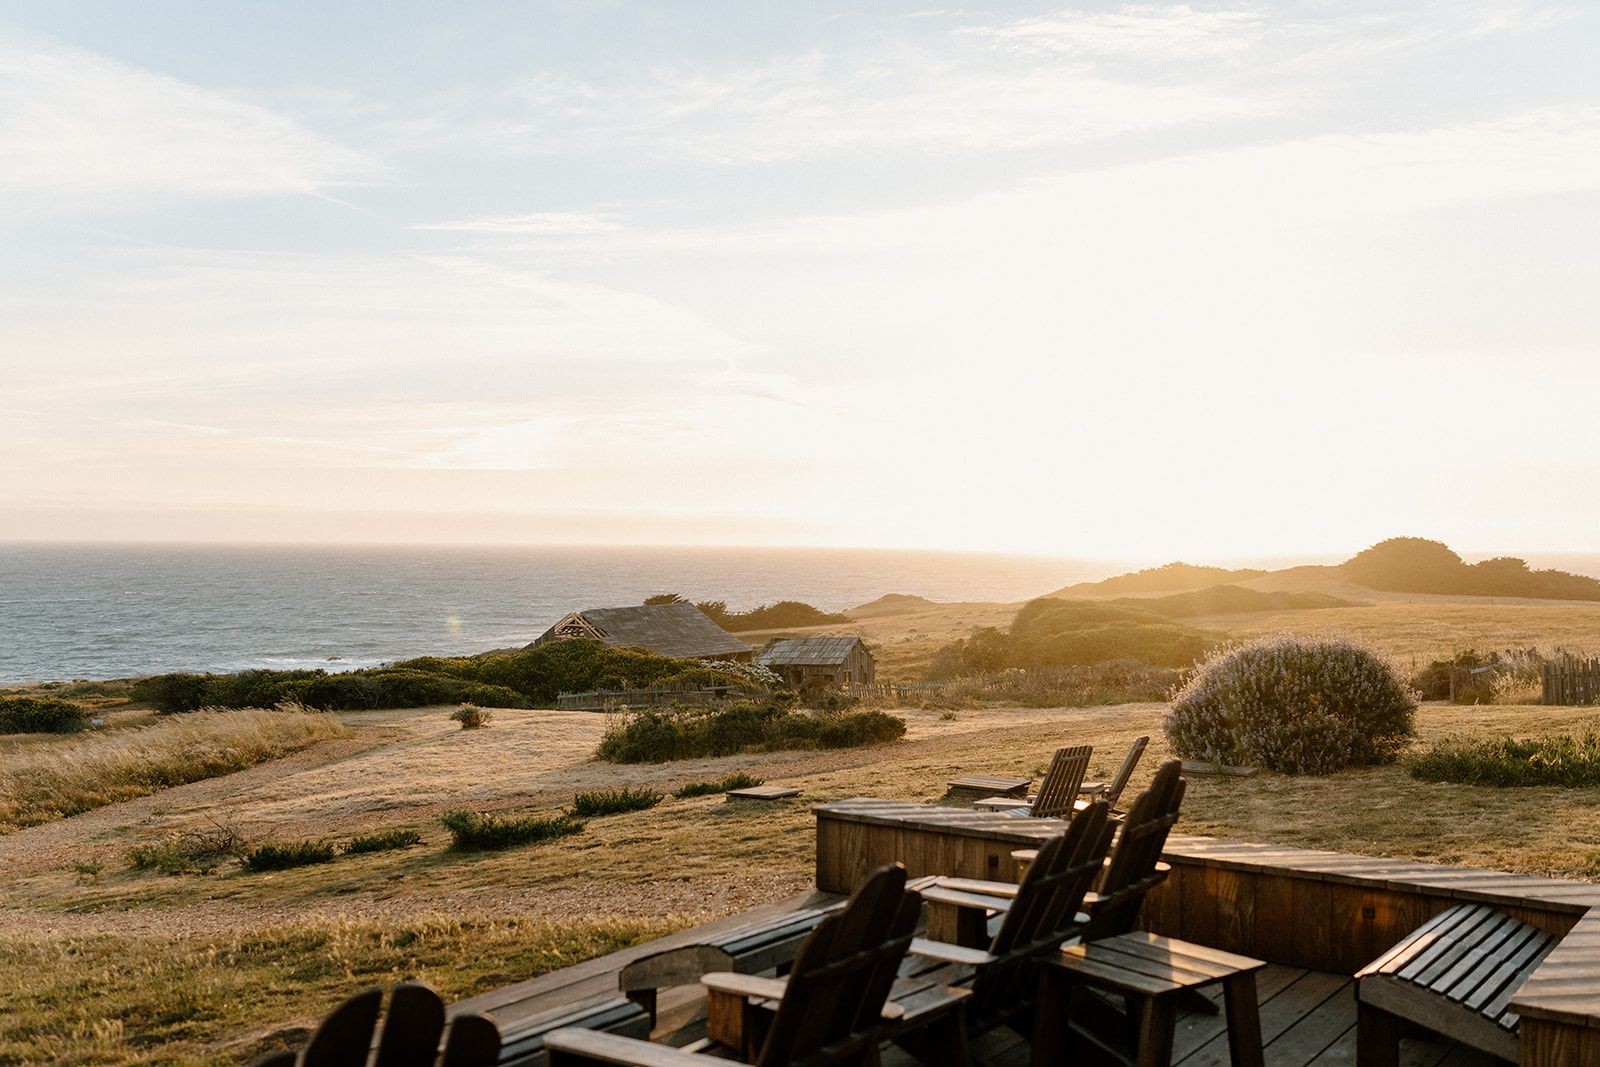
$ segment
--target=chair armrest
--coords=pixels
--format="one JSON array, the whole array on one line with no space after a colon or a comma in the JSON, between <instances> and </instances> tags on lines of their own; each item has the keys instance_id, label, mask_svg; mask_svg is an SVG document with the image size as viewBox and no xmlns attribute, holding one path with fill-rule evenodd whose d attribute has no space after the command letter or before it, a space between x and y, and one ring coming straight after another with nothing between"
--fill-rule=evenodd
<instances>
[{"instance_id":1,"label":"chair armrest","mask_svg":"<svg viewBox=\"0 0 1600 1067\"><path fill-rule=\"evenodd\" d=\"M948 963L981 966L992 962L998 958L984 950L968 948L920 938L914 938L910 946L910 953L922 957Z\"/></svg>"},{"instance_id":2,"label":"chair armrest","mask_svg":"<svg viewBox=\"0 0 1600 1067\"><path fill-rule=\"evenodd\" d=\"M1078 793L1086 793L1097 794L1105 792L1107 788L1107 783L1096 781L1082 782L1078 789Z\"/></svg>"},{"instance_id":3,"label":"chair armrest","mask_svg":"<svg viewBox=\"0 0 1600 1067\"><path fill-rule=\"evenodd\" d=\"M921 896L925 903L988 911L1007 911L1013 902L1010 896L1005 897L984 893L970 892L939 886L933 886L922 891Z\"/></svg>"},{"instance_id":4,"label":"chair armrest","mask_svg":"<svg viewBox=\"0 0 1600 1067\"><path fill-rule=\"evenodd\" d=\"M715 972L701 976L701 983L707 991L732 995L770 999L781 999L787 990L787 980L729 972Z\"/></svg>"},{"instance_id":5,"label":"chair armrest","mask_svg":"<svg viewBox=\"0 0 1600 1067\"><path fill-rule=\"evenodd\" d=\"M707 1067L711 1061L704 1056L630 1037L580 1028L563 1028L547 1034L544 1043L552 1064L559 1064L565 1055L631 1067Z\"/></svg>"},{"instance_id":6,"label":"chair armrest","mask_svg":"<svg viewBox=\"0 0 1600 1067\"><path fill-rule=\"evenodd\" d=\"M944 876L938 876L929 884L929 888L935 887L969 893L977 893L989 896L1014 898L1019 890L1019 885L1015 883Z\"/></svg>"}]
</instances>

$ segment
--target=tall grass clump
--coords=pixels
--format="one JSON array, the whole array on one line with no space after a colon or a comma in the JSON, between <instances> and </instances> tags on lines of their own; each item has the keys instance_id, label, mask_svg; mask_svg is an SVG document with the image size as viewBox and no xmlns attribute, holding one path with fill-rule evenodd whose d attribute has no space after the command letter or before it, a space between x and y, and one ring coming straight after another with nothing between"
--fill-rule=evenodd
<instances>
[{"instance_id":1,"label":"tall grass clump","mask_svg":"<svg viewBox=\"0 0 1600 1067\"><path fill-rule=\"evenodd\" d=\"M519 845L546 841L582 832L585 822L566 813L546 817L524 816L519 817L499 816L462 810L452 810L440 819L452 836L452 848L457 851L480 851L499 850Z\"/></svg>"},{"instance_id":2,"label":"tall grass clump","mask_svg":"<svg viewBox=\"0 0 1600 1067\"><path fill-rule=\"evenodd\" d=\"M618 763L655 763L681 759L730 755L746 751L852 748L887 743L905 735L905 720L880 711L805 713L774 704L736 704L714 709L646 709L619 717L610 722L596 754L600 759Z\"/></svg>"},{"instance_id":3,"label":"tall grass clump","mask_svg":"<svg viewBox=\"0 0 1600 1067\"><path fill-rule=\"evenodd\" d=\"M727 792L736 789L752 788L764 784L765 779L741 772L726 775L721 779L687 784L674 792L673 797L680 799L685 799Z\"/></svg>"},{"instance_id":4,"label":"tall grass clump","mask_svg":"<svg viewBox=\"0 0 1600 1067\"><path fill-rule=\"evenodd\" d=\"M1209 759L1237 765L1256 765L1288 774L1323 774L1353 766L1390 762L1414 734L1415 697L1386 662L1370 651L1346 640L1279 637L1260 640L1210 656L1177 695L1164 727L1174 752L1183 757Z\"/></svg>"},{"instance_id":5,"label":"tall grass clump","mask_svg":"<svg viewBox=\"0 0 1600 1067\"><path fill-rule=\"evenodd\" d=\"M51 697L0 697L0 734L33 733L72 733L82 731L88 724L87 716L81 707L65 700Z\"/></svg>"},{"instance_id":6,"label":"tall grass clump","mask_svg":"<svg viewBox=\"0 0 1600 1067\"><path fill-rule=\"evenodd\" d=\"M327 739L348 736L348 730L328 715L287 708L276 710L207 711L130 730L69 738L24 752L10 753L0 766L0 832L34 825L176 786L237 771L288 754Z\"/></svg>"},{"instance_id":7,"label":"tall grass clump","mask_svg":"<svg viewBox=\"0 0 1600 1067\"><path fill-rule=\"evenodd\" d=\"M620 789L611 789L577 793L574 798L572 813L580 817L594 817L649 809L658 805L664 798L664 794L650 789L625 787Z\"/></svg>"},{"instance_id":8,"label":"tall grass clump","mask_svg":"<svg viewBox=\"0 0 1600 1067\"><path fill-rule=\"evenodd\" d=\"M244 856L248 847L245 836L231 823L216 821L205 827L177 832L159 840L129 847L126 855L131 867L138 870L154 870L168 874L207 873L226 863Z\"/></svg>"},{"instance_id":9,"label":"tall grass clump","mask_svg":"<svg viewBox=\"0 0 1600 1067\"><path fill-rule=\"evenodd\" d=\"M491 713L485 709L469 703L463 703L449 716L452 720L460 723L462 729L477 729L487 727L492 719Z\"/></svg>"},{"instance_id":10,"label":"tall grass clump","mask_svg":"<svg viewBox=\"0 0 1600 1067\"><path fill-rule=\"evenodd\" d=\"M1501 787L1520 786L1586 787L1600 785L1600 731L1592 725L1576 735L1558 735L1519 739L1510 736L1488 737L1451 736L1407 761L1411 775L1418 780Z\"/></svg>"}]
</instances>

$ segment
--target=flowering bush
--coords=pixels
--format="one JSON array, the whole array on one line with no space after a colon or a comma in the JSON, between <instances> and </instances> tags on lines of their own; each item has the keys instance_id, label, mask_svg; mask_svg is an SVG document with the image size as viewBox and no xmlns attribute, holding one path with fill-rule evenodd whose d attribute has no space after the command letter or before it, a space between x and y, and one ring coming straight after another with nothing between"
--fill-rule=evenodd
<instances>
[{"instance_id":1,"label":"flowering bush","mask_svg":"<svg viewBox=\"0 0 1600 1067\"><path fill-rule=\"evenodd\" d=\"M1323 774L1351 766L1390 762L1412 735L1416 698L1384 660L1347 640L1305 640L1283 637L1260 640L1211 655L1177 694L1165 727L1172 749L1181 756L1260 766L1287 774Z\"/></svg>"}]
</instances>

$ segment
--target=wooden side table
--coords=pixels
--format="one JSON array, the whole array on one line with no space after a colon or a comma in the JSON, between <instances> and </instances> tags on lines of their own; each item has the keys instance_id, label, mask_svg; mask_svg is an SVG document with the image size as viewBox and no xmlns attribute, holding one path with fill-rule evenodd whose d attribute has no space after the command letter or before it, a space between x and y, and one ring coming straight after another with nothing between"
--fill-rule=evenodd
<instances>
[{"instance_id":1,"label":"wooden side table","mask_svg":"<svg viewBox=\"0 0 1600 1067\"><path fill-rule=\"evenodd\" d=\"M1055 1062L1066 1059L1068 1015L1073 987L1081 985L1113 991L1129 998L1129 1010L1136 1015L1137 1045L1133 1062L1140 1067L1168 1067L1172 1054L1180 996L1218 982L1223 985L1230 1057L1233 1067L1263 1067L1263 1050L1255 976L1266 962L1140 931L1072 946L1042 960L1039 1024L1035 1040L1048 1042Z\"/></svg>"}]
</instances>

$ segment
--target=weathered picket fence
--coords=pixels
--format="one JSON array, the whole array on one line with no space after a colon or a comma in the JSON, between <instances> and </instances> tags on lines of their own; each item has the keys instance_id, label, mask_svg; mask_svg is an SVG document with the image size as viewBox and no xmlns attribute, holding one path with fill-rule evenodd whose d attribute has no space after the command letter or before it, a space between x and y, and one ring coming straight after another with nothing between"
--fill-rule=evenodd
<instances>
[{"instance_id":1,"label":"weathered picket fence","mask_svg":"<svg viewBox=\"0 0 1600 1067\"><path fill-rule=\"evenodd\" d=\"M1600 658L1586 658L1568 656L1543 664L1541 672L1543 694L1542 703L1546 705L1600 705Z\"/></svg>"}]
</instances>

